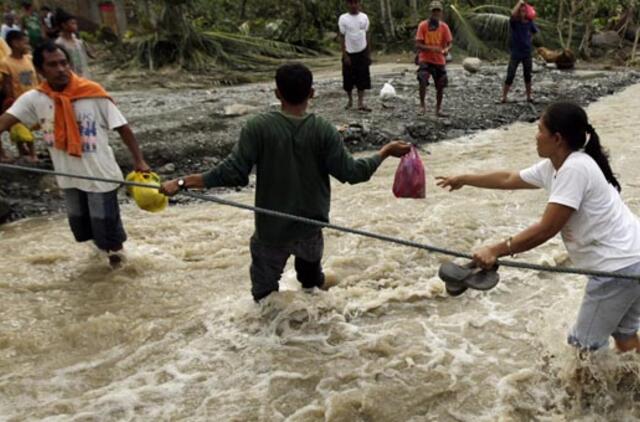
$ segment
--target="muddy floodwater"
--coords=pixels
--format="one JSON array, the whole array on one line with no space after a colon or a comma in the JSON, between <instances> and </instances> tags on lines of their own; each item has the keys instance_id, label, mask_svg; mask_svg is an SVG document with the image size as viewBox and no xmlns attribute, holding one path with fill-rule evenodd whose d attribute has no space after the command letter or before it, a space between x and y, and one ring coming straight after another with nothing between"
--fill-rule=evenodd
<instances>
[{"instance_id":1,"label":"muddy floodwater","mask_svg":"<svg viewBox=\"0 0 640 422\"><path fill-rule=\"evenodd\" d=\"M253 229L252 214L216 205L192 204L170 208L162 214L147 214L127 204L124 208L129 263L113 273L91 246L74 243L63 215L19 221L0 228L0 421L44 420L49 421L396 421L624 421L640 419L640 360L635 356L603 352L581 360L566 343L566 333L575 318L586 281L582 276L547 274L502 268L500 285L488 293L470 291L457 298L447 297L436 271L445 257L327 230L325 268L339 278L341 284L329 292L300 292L291 265L285 272L281 291L257 306L250 297L248 241ZM434 176L502 168L517 169L536 163L535 124L519 123L502 128L432 145L423 155L429 179L426 200L396 200L390 192L397 161L388 160L368 184L349 186L334 184L332 219L337 224L466 251L487 242L502 239L536 221L545 207L544 191L505 192L465 189L451 194L435 189ZM640 119L640 84L590 105L590 117L612 155L612 164L622 183L625 200L636 213L640 213ZM519 258L556 266L568 258L559 238ZM227 195L230 199L252 204L251 190Z\"/></svg>"}]
</instances>

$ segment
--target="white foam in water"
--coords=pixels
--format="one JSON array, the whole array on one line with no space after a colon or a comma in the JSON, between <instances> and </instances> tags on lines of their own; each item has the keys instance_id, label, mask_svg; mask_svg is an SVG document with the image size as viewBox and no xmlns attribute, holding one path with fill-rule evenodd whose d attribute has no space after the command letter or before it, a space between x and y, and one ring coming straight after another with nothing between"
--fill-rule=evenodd
<instances>
[{"instance_id":1,"label":"white foam in water","mask_svg":"<svg viewBox=\"0 0 640 422\"><path fill-rule=\"evenodd\" d=\"M566 333L575 319L585 282L583 277L501 268L501 283L491 292L469 291L457 298L447 297L436 273L445 258L425 252L326 230L325 268L339 278L341 284L329 292L302 292L291 262L285 271L281 291L256 306L249 293L249 240L254 225L250 214L214 204L174 207L157 216L124 206L124 220L131 240L128 244L129 261L121 271L109 272L105 259L88 246L75 244L63 217L23 221L0 228L0 410L1 420L66 420L315 421L491 421L638 420L639 358L602 352L583 360L566 343ZM539 218L547 200L544 191L492 192L466 188L451 194L435 188L434 176L503 168L520 169L535 163L535 125L518 123L503 130L493 130L429 146L431 154L424 156L428 178L427 200L395 200L390 191L397 161L388 160L368 184L355 186L334 185L332 218L335 223L465 251L517 232ZM640 212L640 186L631 152L639 148L640 133L632 111L640 108L640 85L590 106L589 114L610 153L626 199L636 213ZM557 265L567 259L561 242L557 239L518 258L525 261ZM252 203L253 192L230 194L231 199ZM614 120L617 128L603 127Z\"/></svg>"}]
</instances>

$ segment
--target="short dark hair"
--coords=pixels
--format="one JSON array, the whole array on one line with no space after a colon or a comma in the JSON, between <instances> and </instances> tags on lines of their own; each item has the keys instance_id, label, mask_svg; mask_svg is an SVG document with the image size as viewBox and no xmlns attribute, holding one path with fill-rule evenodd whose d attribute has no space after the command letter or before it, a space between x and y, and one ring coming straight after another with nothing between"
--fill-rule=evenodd
<instances>
[{"instance_id":1,"label":"short dark hair","mask_svg":"<svg viewBox=\"0 0 640 422\"><path fill-rule=\"evenodd\" d=\"M313 76L311 71L304 65L300 63L288 63L279 67L276 73L276 84L279 91L285 101L291 104L296 105L301 104L309 98L313 82Z\"/></svg>"},{"instance_id":2,"label":"short dark hair","mask_svg":"<svg viewBox=\"0 0 640 422\"><path fill-rule=\"evenodd\" d=\"M58 8L55 13L54 20L56 25L61 25L75 18L73 15L60 8Z\"/></svg>"},{"instance_id":3,"label":"short dark hair","mask_svg":"<svg viewBox=\"0 0 640 422\"><path fill-rule=\"evenodd\" d=\"M26 38L26 34L24 32L17 30L12 30L7 33L5 40L8 45L11 46L12 42L25 38Z\"/></svg>"},{"instance_id":4,"label":"short dark hair","mask_svg":"<svg viewBox=\"0 0 640 422\"><path fill-rule=\"evenodd\" d=\"M28 1L25 1L21 2L21 4L22 8L26 9L32 7L32 2Z\"/></svg>"},{"instance_id":5,"label":"short dark hair","mask_svg":"<svg viewBox=\"0 0 640 422\"><path fill-rule=\"evenodd\" d=\"M70 55L66 49L50 40L41 44L36 47L33 53L33 61L34 67L38 70L42 70L44 63L44 52L53 53L59 50L63 52L70 63L71 60Z\"/></svg>"},{"instance_id":6,"label":"short dark hair","mask_svg":"<svg viewBox=\"0 0 640 422\"><path fill-rule=\"evenodd\" d=\"M51 8L45 5L46 6L42 6L41 9L41 11L45 11L50 12L51 10Z\"/></svg>"}]
</instances>

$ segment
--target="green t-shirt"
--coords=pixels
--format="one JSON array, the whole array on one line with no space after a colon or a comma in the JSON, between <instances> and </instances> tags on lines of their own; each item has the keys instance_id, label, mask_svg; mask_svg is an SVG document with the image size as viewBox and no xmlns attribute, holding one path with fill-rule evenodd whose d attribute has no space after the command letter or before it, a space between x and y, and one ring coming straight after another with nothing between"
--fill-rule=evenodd
<instances>
[{"instance_id":1,"label":"green t-shirt","mask_svg":"<svg viewBox=\"0 0 640 422\"><path fill-rule=\"evenodd\" d=\"M40 20L37 14L32 14L24 18L24 28L26 31L31 45L36 46L41 43L43 38L41 29Z\"/></svg>"},{"instance_id":2,"label":"green t-shirt","mask_svg":"<svg viewBox=\"0 0 640 422\"><path fill-rule=\"evenodd\" d=\"M367 158L354 159L345 146L336 128L325 120L312 114L297 118L276 111L258 115L247 122L241 132L240 139L229 156L217 167L204 174L204 183L207 188L226 186L246 186L249 181L248 177L255 164L257 171L257 183L255 197L255 206L328 222L331 196L329 175L344 183L353 184L368 181L383 161L379 153ZM256 214L255 219L256 231L253 237L266 245L284 245L311 237L319 228L279 218Z\"/></svg>"}]
</instances>

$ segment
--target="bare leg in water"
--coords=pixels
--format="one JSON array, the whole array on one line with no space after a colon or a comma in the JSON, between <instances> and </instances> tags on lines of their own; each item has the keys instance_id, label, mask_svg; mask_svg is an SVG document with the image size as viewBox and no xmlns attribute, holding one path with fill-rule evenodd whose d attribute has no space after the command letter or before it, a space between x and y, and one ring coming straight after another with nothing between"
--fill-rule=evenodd
<instances>
[{"instance_id":1,"label":"bare leg in water","mask_svg":"<svg viewBox=\"0 0 640 422\"><path fill-rule=\"evenodd\" d=\"M624 353L624 352L633 351L640 352L640 340L637 335L626 339L615 339L615 343L617 348L619 352Z\"/></svg>"}]
</instances>

